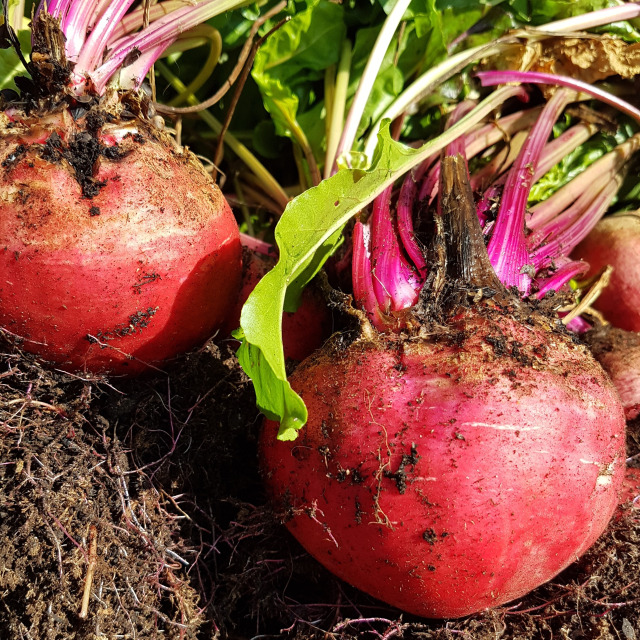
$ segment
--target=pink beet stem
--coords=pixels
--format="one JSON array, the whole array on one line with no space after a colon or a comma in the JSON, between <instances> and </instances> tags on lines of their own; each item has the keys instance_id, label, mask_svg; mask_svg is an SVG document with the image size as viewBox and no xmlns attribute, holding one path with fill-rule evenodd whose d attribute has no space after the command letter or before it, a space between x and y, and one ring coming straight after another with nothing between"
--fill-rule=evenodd
<instances>
[{"instance_id":1,"label":"pink beet stem","mask_svg":"<svg viewBox=\"0 0 640 640\"><path fill-rule=\"evenodd\" d=\"M517 82L537 84L556 85L572 89L578 92L585 93L613 106L640 122L640 110L624 100L604 90L582 81L567 77L549 73L522 71L484 71L476 73L483 86L493 86L506 83Z\"/></svg>"},{"instance_id":2,"label":"pink beet stem","mask_svg":"<svg viewBox=\"0 0 640 640\"><path fill-rule=\"evenodd\" d=\"M87 39L84 47L80 53L74 70L77 75L82 75L90 72L94 70L102 59L106 45L111 34L128 9L129 9L134 0L113 0Z\"/></svg>"},{"instance_id":3,"label":"pink beet stem","mask_svg":"<svg viewBox=\"0 0 640 640\"><path fill-rule=\"evenodd\" d=\"M584 123L579 123L564 132L557 138L545 145L536 170L533 177L534 184L566 155L578 147L597 131L595 125ZM504 173L489 187L485 189L477 205L479 218L482 226L486 225L487 213L500 194L508 176ZM485 167L472 176L471 182L474 190L482 191L481 181L484 177ZM509 164L507 159L505 165ZM526 240L530 241L531 236Z\"/></svg>"},{"instance_id":4,"label":"pink beet stem","mask_svg":"<svg viewBox=\"0 0 640 640\"><path fill-rule=\"evenodd\" d=\"M578 176L560 189L545 201L531 208L528 214L527 227L534 230L539 229L551 220L567 207L581 194L588 190L600 176L606 174L613 178L636 150L640 149L640 134L636 134L610 152L603 156L591 165Z\"/></svg>"},{"instance_id":5,"label":"pink beet stem","mask_svg":"<svg viewBox=\"0 0 640 640\"><path fill-rule=\"evenodd\" d=\"M527 243L529 250L533 253L544 244L548 244L551 239L558 236L565 231L578 220L589 208L596 198L611 182L615 181L615 174L603 174L594 181L590 188L580 194L572 205L545 225L537 229L528 236Z\"/></svg>"},{"instance_id":6,"label":"pink beet stem","mask_svg":"<svg viewBox=\"0 0 640 640\"><path fill-rule=\"evenodd\" d=\"M531 283L531 276L522 270L529 262L524 232L526 205L540 156L558 116L569 100L569 93L565 90L558 90L545 106L520 153L516 162L508 175L496 221L488 247L489 258L500 281L508 287L515 286L524 294L528 293Z\"/></svg>"},{"instance_id":7,"label":"pink beet stem","mask_svg":"<svg viewBox=\"0 0 640 640\"><path fill-rule=\"evenodd\" d=\"M554 274L538 281L538 290L534 296L538 299L542 299L549 291L558 291L574 278L579 277L587 273L589 269L589 264L582 261L571 261L560 266Z\"/></svg>"},{"instance_id":8,"label":"pink beet stem","mask_svg":"<svg viewBox=\"0 0 640 640\"><path fill-rule=\"evenodd\" d=\"M366 312L369 319L378 330L384 331L386 325L382 320L378 303L373 287L372 268L370 256L370 230L368 225L357 220L354 226L353 234L352 269L352 282L355 304Z\"/></svg>"},{"instance_id":9,"label":"pink beet stem","mask_svg":"<svg viewBox=\"0 0 640 640\"><path fill-rule=\"evenodd\" d=\"M474 157L486 149L521 130L525 129L535 122L541 111L540 106L531 109L520 111L501 118L495 122L481 126L469 132L465 137L466 142L465 153L468 159ZM426 178L423 179L418 196L419 202L428 197L430 201L436 196L440 172L440 167L438 162L435 166L431 166ZM515 87L513 96L526 102L529 95L520 87ZM416 174L422 176L426 170ZM419 181L418 176L415 181Z\"/></svg>"},{"instance_id":10,"label":"pink beet stem","mask_svg":"<svg viewBox=\"0 0 640 640\"><path fill-rule=\"evenodd\" d=\"M401 252L390 211L391 197L393 186L386 188L374 201L373 210L370 222L371 230L371 260L373 271L373 289L379 304L384 311L398 311L413 306L417 300L422 284Z\"/></svg>"},{"instance_id":11,"label":"pink beet stem","mask_svg":"<svg viewBox=\"0 0 640 640\"><path fill-rule=\"evenodd\" d=\"M398 199L397 208L397 224L399 236L403 246L408 256L417 270L421 280L426 279L427 269L427 264L422 251L414 235L413 216L413 205L415 201L417 192L417 185L411 172L409 172L403 182Z\"/></svg>"},{"instance_id":12,"label":"pink beet stem","mask_svg":"<svg viewBox=\"0 0 640 640\"><path fill-rule=\"evenodd\" d=\"M79 54L84 47L90 22L95 17L99 9L99 0L87 1L89 0L76 0L72 3L68 12L61 21L61 28L67 39L65 47L67 58L73 62L77 61Z\"/></svg>"},{"instance_id":13,"label":"pink beet stem","mask_svg":"<svg viewBox=\"0 0 640 640\"><path fill-rule=\"evenodd\" d=\"M557 257L568 255L579 242L584 239L608 209L621 183L621 179L618 175L614 180L611 180L593 200L591 204L579 218L576 222L535 251L531 256L534 266L538 269L544 268L552 264Z\"/></svg>"}]
</instances>

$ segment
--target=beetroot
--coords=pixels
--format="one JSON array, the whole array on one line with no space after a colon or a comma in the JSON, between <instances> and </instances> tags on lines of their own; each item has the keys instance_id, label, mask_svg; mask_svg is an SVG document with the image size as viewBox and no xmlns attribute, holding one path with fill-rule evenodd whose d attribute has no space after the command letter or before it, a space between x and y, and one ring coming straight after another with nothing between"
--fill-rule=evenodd
<instances>
[{"instance_id":1,"label":"beetroot","mask_svg":"<svg viewBox=\"0 0 640 640\"><path fill-rule=\"evenodd\" d=\"M618 392L622 402L627 420L632 420L640 414L640 334L606 326L587 332L584 336L593 354L611 378Z\"/></svg>"},{"instance_id":2,"label":"beetroot","mask_svg":"<svg viewBox=\"0 0 640 640\"><path fill-rule=\"evenodd\" d=\"M332 323L331 315L320 291L310 285L303 293L299 307L295 312L284 312L282 319L282 334L284 354L287 359L301 361L305 359L321 346L331 333ZM242 307L257 284L267 272L273 268L276 262L275 258L255 252L245 247L243 251L243 273L239 296L221 331L221 335L228 335L239 326Z\"/></svg>"},{"instance_id":3,"label":"beetroot","mask_svg":"<svg viewBox=\"0 0 640 640\"><path fill-rule=\"evenodd\" d=\"M26 65L34 81L23 81L24 92L20 102L4 103L0 121L0 235L3 239L0 291L0 327L21 339L24 348L64 369L132 374L160 366L170 358L205 341L223 324L238 290L241 274L241 248L237 223L222 194L193 154L179 147L170 135L158 128L148 97L136 91L148 68L178 34L168 15L135 35L109 41L131 0L116 0L102 13L91 9L91 2L43 3L34 21L32 61ZM121 82L130 81L126 90L105 86L115 72ZM128 46L152 49L132 63ZM207 18L201 13L195 18L190 7L179 8L183 20ZM143 16L138 12L129 25L136 29ZM102 57L108 42L110 55Z\"/></svg>"},{"instance_id":4,"label":"beetroot","mask_svg":"<svg viewBox=\"0 0 640 640\"><path fill-rule=\"evenodd\" d=\"M577 258L583 259L591 265L590 275L595 275L605 266L610 265L614 267L608 286L604 289L594 304L614 326L630 331L640 332L640 262L637 258L640 254L640 212L627 212L603 218L591 232L588 237L577 246L572 255Z\"/></svg>"},{"instance_id":5,"label":"beetroot","mask_svg":"<svg viewBox=\"0 0 640 640\"><path fill-rule=\"evenodd\" d=\"M89 135L80 121L67 128L69 119L60 114L45 128L38 122L16 122L2 135L2 177L0 183L0 235L6 239L2 259L3 281L0 285L0 325L24 339L23 347L66 369L134 373L161 362L209 338L226 317L230 301L238 290L240 274L240 241L236 222L223 196L191 155L175 147L168 137L138 124L119 128L120 143L112 144L113 126ZM81 184L71 163L63 154L81 153L95 144L101 150L88 182ZM28 143L35 130L44 143ZM83 195L83 188L96 188L91 198Z\"/></svg>"},{"instance_id":6,"label":"beetroot","mask_svg":"<svg viewBox=\"0 0 640 640\"><path fill-rule=\"evenodd\" d=\"M298 441L277 441L278 423L267 420L261 442L266 482L282 512L289 529L310 553L338 576L381 600L414 614L431 617L459 617L518 598L564 569L596 540L614 512L625 470L624 414L612 383L584 346L575 342L553 315L523 301L498 280L485 249L464 160L460 155L445 157L441 163L440 202L427 255L431 260L429 273L421 272L426 284L413 308L398 309L368 291L367 253L354 247L354 288L378 331L363 320L363 334L346 347L337 340L300 365L289 381L307 405L309 420ZM410 267L406 261L377 268L375 277L408 286L384 287L392 297L397 292L409 300L413 280L401 277Z\"/></svg>"},{"instance_id":7,"label":"beetroot","mask_svg":"<svg viewBox=\"0 0 640 640\"><path fill-rule=\"evenodd\" d=\"M613 512L624 466L624 440L615 390L584 348L553 332L539 318L525 326L496 311L483 315L469 310L450 323L448 330L413 342L392 337L358 341L345 350L327 348L296 370L290 381L308 406L310 419L298 442L277 442L277 423L266 425L262 451L270 487L287 487L280 504L289 517L286 525L311 553L332 572L370 594L411 613L431 617L456 617L515 599L560 572L597 539Z\"/></svg>"}]
</instances>

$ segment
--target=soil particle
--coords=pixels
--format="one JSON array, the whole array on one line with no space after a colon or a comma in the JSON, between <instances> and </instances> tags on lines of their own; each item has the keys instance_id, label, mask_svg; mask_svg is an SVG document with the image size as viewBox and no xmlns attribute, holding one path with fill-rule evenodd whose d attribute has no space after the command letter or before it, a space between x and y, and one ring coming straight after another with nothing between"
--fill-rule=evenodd
<instances>
[{"instance_id":1,"label":"soil particle","mask_svg":"<svg viewBox=\"0 0 640 640\"><path fill-rule=\"evenodd\" d=\"M2 161L1 166L9 171L17 163L26 152L29 146L21 144L22 145L18 145L14 151Z\"/></svg>"},{"instance_id":2,"label":"soil particle","mask_svg":"<svg viewBox=\"0 0 640 640\"><path fill-rule=\"evenodd\" d=\"M103 341L107 341L116 338L122 338L137 333L139 333L149 325L158 308L149 307L145 310L140 310L136 312L129 317L129 323L118 326L110 330L100 331L94 336L88 335L87 338L90 342Z\"/></svg>"},{"instance_id":3,"label":"soil particle","mask_svg":"<svg viewBox=\"0 0 640 640\"><path fill-rule=\"evenodd\" d=\"M107 119L105 113L97 109L91 109L86 115L85 121L87 130L95 135L98 133L101 128L105 123Z\"/></svg>"},{"instance_id":4,"label":"soil particle","mask_svg":"<svg viewBox=\"0 0 640 640\"><path fill-rule=\"evenodd\" d=\"M503 356L506 352L506 342L504 336L500 337L492 336L489 335L484 338L486 342L493 347L494 352L497 357Z\"/></svg>"},{"instance_id":5,"label":"soil particle","mask_svg":"<svg viewBox=\"0 0 640 640\"><path fill-rule=\"evenodd\" d=\"M142 291L142 287L153 283L162 279L161 275L157 273L153 272L154 273L146 273L141 276L138 282L137 282L131 286L136 294L140 294Z\"/></svg>"},{"instance_id":6,"label":"soil particle","mask_svg":"<svg viewBox=\"0 0 640 640\"><path fill-rule=\"evenodd\" d=\"M98 159L102 155L106 155L103 151L112 154L115 147L104 147L97 138L93 136L88 132L81 132L71 139L67 148L64 152L64 156L74 169L76 179L81 186L83 195L88 198L93 198L106 183L95 178L94 174Z\"/></svg>"},{"instance_id":7,"label":"soil particle","mask_svg":"<svg viewBox=\"0 0 640 640\"><path fill-rule=\"evenodd\" d=\"M407 475L406 468L410 466L413 468L419 459L417 452L417 447L415 443L413 443L409 454L403 454L397 471L393 472L388 469L385 469L383 474L385 478L393 479L400 494L404 494L407 487Z\"/></svg>"},{"instance_id":8,"label":"soil particle","mask_svg":"<svg viewBox=\"0 0 640 640\"><path fill-rule=\"evenodd\" d=\"M123 158L131 151L118 145L104 145L97 136L97 130L92 129L103 119L97 114L92 121L87 116L87 130L73 135L67 143L54 130L43 145L20 145L2 163L2 167L9 172L24 155L30 147L35 150L42 159L48 162L56 164L66 160L72 168L74 177L80 186L84 197L91 199L97 195L106 182L99 180L95 177L99 166L100 157L115 162Z\"/></svg>"},{"instance_id":9,"label":"soil particle","mask_svg":"<svg viewBox=\"0 0 640 640\"><path fill-rule=\"evenodd\" d=\"M427 542L432 546L437 542L438 538L437 534L434 529L430 528L426 530L425 530L423 534L423 539Z\"/></svg>"}]
</instances>

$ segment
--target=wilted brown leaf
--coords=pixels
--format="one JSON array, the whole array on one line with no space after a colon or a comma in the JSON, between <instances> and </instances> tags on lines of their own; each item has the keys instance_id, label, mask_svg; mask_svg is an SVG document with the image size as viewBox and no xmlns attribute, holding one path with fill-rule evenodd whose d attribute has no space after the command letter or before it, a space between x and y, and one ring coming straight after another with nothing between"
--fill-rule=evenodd
<instances>
[{"instance_id":1,"label":"wilted brown leaf","mask_svg":"<svg viewBox=\"0 0 640 640\"><path fill-rule=\"evenodd\" d=\"M499 67L513 69L531 71L539 71L569 76L585 82L592 83L616 75L629 79L640 73L640 43L627 43L622 40L608 36L589 36L578 37L551 37L536 42L532 41L512 46L500 59Z\"/></svg>"},{"instance_id":2,"label":"wilted brown leaf","mask_svg":"<svg viewBox=\"0 0 640 640\"><path fill-rule=\"evenodd\" d=\"M542 43L542 54L537 64L546 70L551 69L554 73L570 76L591 83L615 75L629 79L640 73L640 43L629 44L617 38L605 37L577 38L550 39Z\"/></svg>"}]
</instances>

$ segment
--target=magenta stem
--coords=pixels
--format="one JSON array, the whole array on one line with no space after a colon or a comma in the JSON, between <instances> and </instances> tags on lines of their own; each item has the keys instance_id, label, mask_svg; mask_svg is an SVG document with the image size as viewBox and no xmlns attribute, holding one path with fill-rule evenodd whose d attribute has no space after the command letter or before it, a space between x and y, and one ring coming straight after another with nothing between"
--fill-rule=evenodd
<instances>
[{"instance_id":1,"label":"magenta stem","mask_svg":"<svg viewBox=\"0 0 640 640\"><path fill-rule=\"evenodd\" d=\"M582 194L590 190L600 177L607 175L612 179L624 165L634 152L640 148L640 134L636 134L610 152L600 158L570 182L565 185L546 200L531 208L527 220L527 227L533 230L537 230L555 218L558 214L564 210Z\"/></svg>"},{"instance_id":2,"label":"magenta stem","mask_svg":"<svg viewBox=\"0 0 640 640\"><path fill-rule=\"evenodd\" d=\"M418 201L421 202L426 201L429 205L437 195L440 176L440 164L438 163L430 168L426 176L421 183L418 195Z\"/></svg>"},{"instance_id":3,"label":"magenta stem","mask_svg":"<svg viewBox=\"0 0 640 640\"><path fill-rule=\"evenodd\" d=\"M431 167L421 185L418 196L419 202L428 198L430 202L436 196L440 173L440 162ZM476 106L474 101L468 100L460 103L453 109L447 121L447 128L451 127ZM452 142L447 148L446 155L456 155L459 153L465 156L465 143L466 137L461 137Z\"/></svg>"},{"instance_id":4,"label":"magenta stem","mask_svg":"<svg viewBox=\"0 0 640 640\"><path fill-rule=\"evenodd\" d=\"M536 171L533 177L534 184L566 156L576 149L598 131L598 126L587 123L579 123L568 129L556 138L549 142L545 147L543 151Z\"/></svg>"},{"instance_id":5,"label":"magenta stem","mask_svg":"<svg viewBox=\"0 0 640 640\"><path fill-rule=\"evenodd\" d=\"M173 37L150 49L140 56L135 62L121 70L118 86L123 89L133 89L142 85L147 74L156 61L160 58L166 49L177 39Z\"/></svg>"},{"instance_id":6,"label":"magenta stem","mask_svg":"<svg viewBox=\"0 0 640 640\"><path fill-rule=\"evenodd\" d=\"M84 47L90 22L97 12L99 0L74 0L66 15L61 21L61 28L66 37L66 42L65 47L67 58L72 61L76 62L81 51Z\"/></svg>"},{"instance_id":7,"label":"magenta stem","mask_svg":"<svg viewBox=\"0 0 640 640\"><path fill-rule=\"evenodd\" d=\"M530 109L522 110L498 119L469 132L466 137L467 144L466 151L467 157L471 158L495 144L509 138L520 131L529 129L535 122L541 113L542 107L535 107Z\"/></svg>"},{"instance_id":8,"label":"magenta stem","mask_svg":"<svg viewBox=\"0 0 640 640\"><path fill-rule=\"evenodd\" d=\"M427 270L427 264L422 251L415 237L413 221L413 205L416 199L417 191L417 185L411 172L409 172L403 182L398 199L397 206L397 224L399 236L405 251L418 272L419 279L423 282L426 278Z\"/></svg>"},{"instance_id":9,"label":"magenta stem","mask_svg":"<svg viewBox=\"0 0 640 640\"><path fill-rule=\"evenodd\" d=\"M493 183L502 184L506 181L506 177L505 173L517 158L528 136L528 131L519 131L511 139L508 144L499 151L495 153L488 163L472 175L470 181L473 192L481 192L487 189L489 185Z\"/></svg>"},{"instance_id":10,"label":"magenta stem","mask_svg":"<svg viewBox=\"0 0 640 640\"><path fill-rule=\"evenodd\" d=\"M505 182L501 179L490 186L485 190L476 206L476 208L479 220L484 233L488 235L494 225L493 224L487 225L489 217L488 213L499 200Z\"/></svg>"},{"instance_id":11,"label":"magenta stem","mask_svg":"<svg viewBox=\"0 0 640 640\"><path fill-rule=\"evenodd\" d=\"M242 232L240 234L240 240L242 245L257 253L267 256L273 256L277 254L276 246Z\"/></svg>"},{"instance_id":12,"label":"magenta stem","mask_svg":"<svg viewBox=\"0 0 640 640\"><path fill-rule=\"evenodd\" d=\"M144 16L144 7L141 6L129 12L119 23L114 31L108 44L111 46L117 41L131 33L136 31L142 27ZM154 4L149 7L149 22L153 23L159 18L185 6L184 0L163 0ZM104 2L109 2L112 0L101 0Z\"/></svg>"},{"instance_id":13,"label":"magenta stem","mask_svg":"<svg viewBox=\"0 0 640 640\"><path fill-rule=\"evenodd\" d=\"M546 144L543 150L536 170L533 176L533 183L536 182L565 156L583 143L598 130L593 124L580 123L564 132L557 138ZM482 228L484 228L488 217L487 213L497 201L508 176L504 173L487 188L483 183L491 163L471 176L472 189L483 193L477 204L478 214ZM505 162L502 169L506 170L511 162L509 157ZM528 247L531 251L531 235L527 239ZM521 146L517 142L513 145L517 148Z\"/></svg>"},{"instance_id":14,"label":"magenta stem","mask_svg":"<svg viewBox=\"0 0 640 640\"><path fill-rule=\"evenodd\" d=\"M46 7L49 14L57 18L62 19L65 17L73 0L51 0L49 3L45 0L41 0L35 14L35 18Z\"/></svg>"},{"instance_id":15,"label":"magenta stem","mask_svg":"<svg viewBox=\"0 0 640 640\"><path fill-rule=\"evenodd\" d=\"M101 61L104 54L104 50L111 35L124 15L135 0L113 0L104 13L87 39L83 48L78 57L74 71L76 75L81 75L92 72L98 65Z\"/></svg>"},{"instance_id":16,"label":"magenta stem","mask_svg":"<svg viewBox=\"0 0 640 640\"><path fill-rule=\"evenodd\" d=\"M454 125L470 112L475 107L477 103L471 100L465 100L457 105L452 111L447 121L447 129L451 128ZM445 154L453 156L457 155L461 155L466 158L466 136L460 136L450 143L445 150Z\"/></svg>"},{"instance_id":17,"label":"magenta stem","mask_svg":"<svg viewBox=\"0 0 640 640\"><path fill-rule=\"evenodd\" d=\"M502 199L488 248L489 257L497 276L506 287L516 286L523 294L527 294L531 285L531 277L524 269L529 262L529 257L524 233L526 205L540 156L557 118L570 99L568 92L562 89L557 91L547 103L539 117L507 178L503 192Z\"/></svg>"},{"instance_id":18,"label":"magenta stem","mask_svg":"<svg viewBox=\"0 0 640 640\"><path fill-rule=\"evenodd\" d=\"M575 333L584 333L592 329L594 327L581 317L577 316L568 322L566 326L569 330ZM568 314L566 313L560 313L558 317L562 317Z\"/></svg>"},{"instance_id":19,"label":"magenta stem","mask_svg":"<svg viewBox=\"0 0 640 640\"><path fill-rule=\"evenodd\" d=\"M624 100L604 90L579 80L564 76L540 72L518 71L483 71L475 73L484 87L516 82L535 84L557 85L590 95L614 107L640 122L640 110Z\"/></svg>"},{"instance_id":20,"label":"magenta stem","mask_svg":"<svg viewBox=\"0 0 640 640\"><path fill-rule=\"evenodd\" d=\"M589 208L595 199L611 182L615 181L615 175L610 175L604 174L596 179L589 189L579 194L575 202L561 213L544 225L532 232L527 239L527 245L532 254L544 244L548 244L551 239L558 236L565 231L578 220Z\"/></svg>"},{"instance_id":21,"label":"magenta stem","mask_svg":"<svg viewBox=\"0 0 640 640\"><path fill-rule=\"evenodd\" d=\"M142 58L123 70L120 75L120 81L125 88L134 88L140 85L143 70L148 70L155 61L174 40L182 33L196 26L205 20L220 12L220 0L203 0L194 5L175 9L170 13L159 18L141 31L132 35L127 35L109 45L112 47L107 60L90 75L98 92L103 91L110 78L123 63L128 56L136 50L143 54Z\"/></svg>"},{"instance_id":22,"label":"magenta stem","mask_svg":"<svg viewBox=\"0 0 640 640\"><path fill-rule=\"evenodd\" d=\"M570 261L558 268L553 275L538 281L539 288L535 295L538 300L542 298L551 291L559 291L572 279L582 276L588 272L590 267L589 264L583 261Z\"/></svg>"},{"instance_id":23,"label":"magenta stem","mask_svg":"<svg viewBox=\"0 0 640 640\"><path fill-rule=\"evenodd\" d=\"M95 6L94 12L90 19L88 27L92 29L100 18L106 11L106 10L113 0L98 0ZM112 35L113 38L113 32Z\"/></svg>"},{"instance_id":24,"label":"magenta stem","mask_svg":"<svg viewBox=\"0 0 640 640\"><path fill-rule=\"evenodd\" d=\"M590 205L574 224L552 238L547 239L546 243L535 251L531 256L532 262L537 269L547 268L559 257L568 255L579 242L585 238L608 209L621 183L621 179L618 175L614 180L610 181L597 195L592 201Z\"/></svg>"},{"instance_id":25,"label":"magenta stem","mask_svg":"<svg viewBox=\"0 0 640 640\"><path fill-rule=\"evenodd\" d=\"M354 299L357 306L363 309L374 326L381 331L385 331L385 323L382 318L378 302L373 289L372 267L370 255L370 227L357 220L354 226L353 235L352 270L352 280Z\"/></svg>"},{"instance_id":26,"label":"magenta stem","mask_svg":"<svg viewBox=\"0 0 640 640\"><path fill-rule=\"evenodd\" d=\"M421 181L426 173L432 168L439 158L439 152L427 158L417 167L413 171L414 180L417 182Z\"/></svg>"},{"instance_id":27,"label":"magenta stem","mask_svg":"<svg viewBox=\"0 0 640 640\"><path fill-rule=\"evenodd\" d=\"M495 122L487 124L469 132L465 137L466 144L465 153L468 160L491 146L518 132L533 124L541 112L541 108L537 107L531 109L520 111L501 118ZM440 169L439 162L435 166L431 166L426 178L423 179L418 196L419 202L428 198L430 202L435 198L439 181ZM514 92L512 96L526 102L529 96L522 88L514 87Z\"/></svg>"},{"instance_id":28,"label":"magenta stem","mask_svg":"<svg viewBox=\"0 0 640 640\"><path fill-rule=\"evenodd\" d=\"M384 312L401 310L413 306L417 299L422 284L416 278L409 264L402 255L394 227L390 209L391 197L393 186L389 186L374 200L372 213L370 221L371 235L371 257L373 280L373 290L380 306Z\"/></svg>"}]
</instances>

